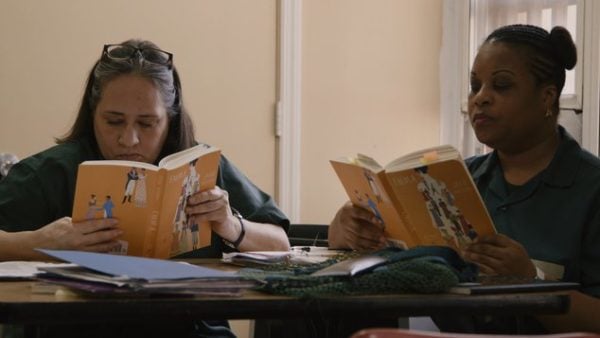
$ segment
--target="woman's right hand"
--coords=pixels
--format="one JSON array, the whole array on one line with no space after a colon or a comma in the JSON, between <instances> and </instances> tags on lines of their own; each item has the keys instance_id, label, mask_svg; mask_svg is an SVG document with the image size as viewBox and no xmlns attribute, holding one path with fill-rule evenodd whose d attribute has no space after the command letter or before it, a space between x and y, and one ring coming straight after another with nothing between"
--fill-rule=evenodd
<instances>
[{"instance_id":1,"label":"woman's right hand","mask_svg":"<svg viewBox=\"0 0 600 338\"><path fill-rule=\"evenodd\" d=\"M96 219L73 223L71 217L63 217L33 232L35 245L35 248L90 251L97 252L107 252L114 248L117 244L116 238L124 232L117 228L118 221L115 219Z\"/></svg>"},{"instance_id":2,"label":"woman's right hand","mask_svg":"<svg viewBox=\"0 0 600 338\"><path fill-rule=\"evenodd\" d=\"M382 248L387 244L383 233L384 227L380 220L370 211L354 205L348 201L337 213L329 227L328 236L329 247L333 249L373 250Z\"/></svg>"}]
</instances>

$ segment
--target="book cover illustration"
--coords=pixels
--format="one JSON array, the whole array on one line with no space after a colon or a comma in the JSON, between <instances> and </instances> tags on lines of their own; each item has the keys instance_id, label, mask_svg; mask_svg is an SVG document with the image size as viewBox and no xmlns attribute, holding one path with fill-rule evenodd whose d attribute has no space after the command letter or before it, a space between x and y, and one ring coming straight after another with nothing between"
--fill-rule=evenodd
<instances>
[{"instance_id":1,"label":"book cover illustration","mask_svg":"<svg viewBox=\"0 0 600 338\"><path fill-rule=\"evenodd\" d=\"M211 245L211 228L208 222L199 223L194 218L189 218L186 212L188 197L200 191L206 191L215 187L217 178L220 156L220 152L214 152L192 160L183 166L166 172L165 182L158 234L156 240L156 257L169 257Z\"/></svg>"},{"instance_id":2,"label":"book cover illustration","mask_svg":"<svg viewBox=\"0 0 600 338\"><path fill-rule=\"evenodd\" d=\"M146 168L141 168L131 167L126 174L127 177L124 186L124 190L121 204L128 203L132 203L132 197L134 198L133 202L137 208L145 207L147 202L146 185ZM111 218L113 217L113 210L116 206L113 200L113 195L108 195L104 196L104 200L98 201L98 197L96 193L91 193L88 202L88 208L84 219Z\"/></svg>"},{"instance_id":3,"label":"book cover illustration","mask_svg":"<svg viewBox=\"0 0 600 338\"><path fill-rule=\"evenodd\" d=\"M495 229L484 204L466 166L455 148L444 145L414 152L400 157L383 167L370 157L360 154L356 157L344 158L330 161L352 203L370 211L384 226L384 233L390 245L408 248L420 245L444 245L459 250L475 240L480 236L495 233Z\"/></svg>"},{"instance_id":4,"label":"book cover illustration","mask_svg":"<svg viewBox=\"0 0 600 338\"><path fill-rule=\"evenodd\" d=\"M445 245L459 249L473 242L478 236L495 232L494 228L486 209L464 165L462 160L449 160L420 166L416 168L394 172L386 172L386 176L394 195L398 202L398 211L401 221L407 228L411 229L418 242L425 245Z\"/></svg>"},{"instance_id":5,"label":"book cover illustration","mask_svg":"<svg viewBox=\"0 0 600 338\"><path fill-rule=\"evenodd\" d=\"M192 218L188 218L186 211L188 197L193 195L201 190L201 177L196 168L197 160L193 160L189 164L183 180L180 185L180 191L172 221L172 242L170 255L173 256L189 251L210 245L210 226L207 224L200 224Z\"/></svg>"},{"instance_id":6,"label":"book cover illustration","mask_svg":"<svg viewBox=\"0 0 600 338\"><path fill-rule=\"evenodd\" d=\"M426 204L432 223L449 246L459 247L473 242L478 236L472 225L467 220L455 203L455 199L453 195L448 189L443 181L437 180L427 173L428 166L424 166L414 170L421 176L421 181L417 184L417 188Z\"/></svg>"},{"instance_id":7,"label":"book cover illustration","mask_svg":"<svg viewBox=\"0 0 600 338\"><path fill-rule=\"evenodd\" d=\"M119 245L110 253L128 255L166 258L185 252L210 245L211 233L209 224L199 224L188 219L185 213L187 198L196 192L213 188L216 182L220 152L216 151L203 155L198 158L167 170L156 166L139 162L117 161L95 161L90 165L81 164L78 171L78 182L74 199L73 218L75 222L90 219L116 218L119 222L118 227L125 231L118 241Z\"/></svg>"},{"instance_id":8,"label":"book cover illustration","mask_svg":"<svg viewBox=\"0 0 600 338\"><path fill-rule=\"evenodd\" d=\"M73 218L75 222L84 220L114 218L119 219L119 226L123 229L124 233L118 241L119 245L110 252L120 254L136 253L141 256L144 252L143 243L147 232L151 225L152 213L157 211L158 199L154 194L157 186L158 172L148 170L148 168L137 166L112 166L106 165L98 171L98 166L90 167L81 166L78 173L78 181L86 181L84 185L78 184L74 203ZM86 205L85 210L77 206Z\"/></svg>"}]
</instances>

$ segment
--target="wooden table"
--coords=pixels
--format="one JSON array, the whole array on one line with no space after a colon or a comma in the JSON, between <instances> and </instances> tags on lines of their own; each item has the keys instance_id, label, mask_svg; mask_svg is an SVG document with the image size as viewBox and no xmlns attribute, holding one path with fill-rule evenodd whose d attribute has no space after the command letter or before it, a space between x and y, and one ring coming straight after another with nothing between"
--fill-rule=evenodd
<instances>
[{"instance_id":1,"label":"wooden table","mask_svg":"<svg viewBox=\"0 0 600 338\"><path fill-rule=\"evenodd\" d=\"M22 281L20 282L0 282L0 323L27 324L90 322L106 321L108 317L115 321L184 321L201 319L224 319L301 318L315 317L324 318L359 318L365 314L382 318L395 318L409 316L426 316L444 314L539 314L559 314L567 311L570 299L564 294L514 294L475 296L469 295L422 295L418 294L406 295L359 296L331 297L316 299L303 299L281 296L268 295L250 291L238 298L201 297L193 298L140 298L122 297L100 298L85 297L59 292L52 294L42 294L31 292L35 282Z\"/></svg>"},{"instance_id":2,"label":"wooden table","mask_svg":"<svg viewBox=\"0 0 600 338\"><path fill-rule=\"evenodd\" d=\"M398 322L398 318L413 316L426 316L450 314L507 315L538 314L559 314L568 311L569 295L556 293L487 295L483 296L440 294L432 295L412 294L330 297L315 299L304 299L264 294L254 291L248 291L241 297L136 297L124 296L96 297L78 295L63 289L40 292L39 283L34 281L0 282L0 324L22 326L26 337L44 337L47 329L56 325L66 325L57 332L64 333L63 328L81 327L92 328L109 324L113 327L138 327L152 323L159 324L152 327L169 331L174 327L182 327L182 324L197 323L199 319L258 319L255 334L261 337L274 337L270 331L277 332L280 327L287 331L291 325L298 329L319 327L315 337L323 337L323 331L330 337L346 337L357 329L373 325L364 322L365 316L390 323ZM223 264L218 260L189 260L189 262L213 268L234 270L238 268Z\"/></svg>"}]
</instances>

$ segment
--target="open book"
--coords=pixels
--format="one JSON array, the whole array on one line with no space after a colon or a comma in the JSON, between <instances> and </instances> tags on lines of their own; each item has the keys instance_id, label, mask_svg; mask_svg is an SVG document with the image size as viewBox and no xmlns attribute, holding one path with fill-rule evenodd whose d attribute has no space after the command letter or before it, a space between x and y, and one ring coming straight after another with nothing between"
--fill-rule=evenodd
<instances>
[{"instance_id":1,"label":"open book","mask_svg":"<svg viewBox=\"0 0 600 338\"><path fill-rule=\"evenodd\" d=\"M332 160L331 163L353 204L372 211L385 225L385 232L390 241L396 245L409 248L420 245L446 245L458 250L465 245L474 241L478 236L495 233L495 228L481 197L458 151L449 145L444 145L414 152L396 159L384 167L371 158L360 154L356 157Z\"/></svg>"},{"instance_id":2,"label":"open book","mask_svg":"<svg viewBox=\"0 0 600 338\"><path fill-rule=\"evenodd\" d=\"M187 219L185 211L188 197L196 192L208 190L215 187L220 159L220 149L201 144L163 158L157 166L141 162L116 160L86 161L79 165L72 217L74 222L90 219L115 218L119 220L119 228L125 232L120 239L120 245L112 253L161 258L166 258L210 245L211 233L209 224L199 224Z\"/></svg>"}]
</instances>

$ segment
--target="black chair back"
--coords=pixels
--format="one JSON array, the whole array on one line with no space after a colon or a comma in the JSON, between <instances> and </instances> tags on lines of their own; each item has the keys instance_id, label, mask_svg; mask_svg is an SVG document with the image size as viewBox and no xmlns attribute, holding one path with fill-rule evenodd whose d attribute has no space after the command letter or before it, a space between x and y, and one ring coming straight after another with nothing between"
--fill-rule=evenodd
<instances>
[{"instance_id":1,"label":"black chair back","mask_svg":"<svg viewBox=\"0 0 600 338\"><path fill-rule=\"evenodd\" d=\"M328 247L328 225L322 224L291 224L288 231L288 236L291 246L309 246Z\"/></svg>"}]
</instances>

